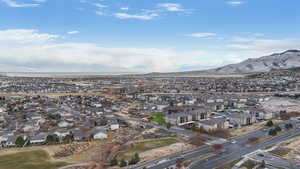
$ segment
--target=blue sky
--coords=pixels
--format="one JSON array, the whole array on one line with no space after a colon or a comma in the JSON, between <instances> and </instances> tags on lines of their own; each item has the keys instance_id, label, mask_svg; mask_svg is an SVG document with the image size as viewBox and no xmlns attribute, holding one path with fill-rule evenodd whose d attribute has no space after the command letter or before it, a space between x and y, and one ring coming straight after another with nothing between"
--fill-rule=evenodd
<instances>
[{"instance_id":1,"label":"blue sky","mask_svg":"<svg viewBox=\"0 0 300 169\"><path fill-rule=\"evenodd\" d=\"M257 57L290 49L298 49L300 41L300 14L299 10L300 0L291 0L284 2L280 0L164 0L20 0L0 0L0 46L1 71L75 71L109 72L130 71L139 72L199 70L217 67L227 64L239 62L250 57Z\"/></svg>"}]
</instances>

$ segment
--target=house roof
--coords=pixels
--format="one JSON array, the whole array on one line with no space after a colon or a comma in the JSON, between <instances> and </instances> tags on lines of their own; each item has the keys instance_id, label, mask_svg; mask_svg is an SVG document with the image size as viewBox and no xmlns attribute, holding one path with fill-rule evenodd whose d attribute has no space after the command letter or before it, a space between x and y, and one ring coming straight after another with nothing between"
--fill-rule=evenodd
<instances>
[{"instance_id":1,"label":"house roof","mask_svg":"<svg viewBox=\"0 0 300 169\"><path fill-rule=\"evenodd\" d=\"M218 118L214 118L202 120L197 123L199 123L207 125L224 124L223 123L227 120L225 118L221 117L216 117Z\"/></svg>"}]
</instances>

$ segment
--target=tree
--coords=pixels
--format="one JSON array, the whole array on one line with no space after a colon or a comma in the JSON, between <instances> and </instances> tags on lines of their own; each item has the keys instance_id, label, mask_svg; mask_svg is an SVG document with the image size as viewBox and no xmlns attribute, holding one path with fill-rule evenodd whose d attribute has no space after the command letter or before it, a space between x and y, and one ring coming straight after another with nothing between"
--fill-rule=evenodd
<instances>
[{"instance_id":1,"label":"tree","mask_svg":"<svg viewBox=\"0 0 300 169\"><path fill-rule=\"evenodd\" d=\"M17 147L22 147L25 143L25 141L23 137L21 136L19 136L16 140L15 144L16 144Z\"/></svg>"},{"instance_id":2,"label":"tree","mask_svg":"<svg viewBox=\"0 0 300 169\"><path fill-rule=\"evenodd\" d=\"M261 168L265 168L266 164L264 160L263 160L260 166Z\"/></svg>"},{"instance_id":3,"label":"tree","mask_svg":"<svg viewBox=\"0 0 300 169\"><path fill-rule=\"evenodd\" d=\"M170 123L166 123L166 128L169 129L171 128L172 124Z\"/></svg>"},{"instance_id":4,"label":"tree","mask_svg":"<svg viewBox=\"0 0 300 169\"><path fill-rule=\"evenodd\" d=\"M122 159L119 165L120 167L124 167L127 166L127 162L123 159Z\"/></svg>"},{"instance_id":5,"label":"tree","mask_svg":"<svg viewBox=\"0 0 300 169\"><path fill-rule=\"evenodd\" d=\"M278 132L279 132L283 130L279 127L281 126L276 125L274 129Z\"/></svg>"},{"instance_id":6,"label":"tree","mask_svg":"<svg viewBox=\"0 0 300 169\"><path fill-rule=\"evenodd\" d=\"M270 129L269 131L269 135L273 136L277 135L277 131L274 129Z\"/></svg>"},{"instance_id":7,"label":"tree","mask_svg":"<svg viewBox=\"0 0 300 169\"><path fill-rule=\"evenodd\" d=\"M129 165L133 165L138 163L140 160L138 152L137 154L136 152L129 162Z\"/></svg>"},{"instance_id":8,"label":"tree","mask_svg":"<svg viewBox=\"0 0 300 169\"><path fill-rule=\"evenodd\" d=\"M213 146L212 144L212 149L213 147L214 151L218 152L222 152L224 149L223 150L223 145L221 144L214 144Z\"/></svg>"},{"instance_id":9,"label":"tree","mask_svg":"<svg viewBox=\"0 0 300 169\"><path fill-rule=\"evenodd\" d=\"M198 135L193 136L189 139L189 143L193 145L199 146L204 145L205 140L204 136L203 138L200 134L196 134Z\"/></svg>"},{"instance_id":10,"label":"tree","mask_svg":"<svg viewBox=\"0 0 300 169\"><path fill-rule=\"evenodd\" d=\"M68 135L70 134L66 135L63 139L63 142L66 143L72 143L70 142L74 141L73 135Z\"/></svg>"},{"instance_id":11,"label":"tree","mask_svg":"<svg viewBox=\"0 0 300 169\"><path fill-rule=\"evenodd\" d=\"M293 128L293 125L290 123L286 124L285 123L285 128L288 129L288 130Z\"/></svg>"},{"instance_id":12,"label":"tree","mask_svg":"<svg viewBox=\"0 0 300 169\"><path fill-rule=\"evenodd\" d=\"M116 157L115 156L112 160L111 158L110 165L110 166L114 166L118 165L118 161Z\"/></svg>"},{"instance_id":13,"label":"tree","mask_svg":"<svg viewBox=\"0 0 300 169\"><path fill-rule=\"evenodd\" d=\"M285 111L280 111L279 114L280 114L280 118L283 120L289 120L290 119L290 115Z\"/></svg>"},{"instance_id":14,"label":"tree","mask_svg":"<svg viewBox=\"0 0 300 169\"><path fill-rule=\"evenodd\" d=\"M59 142L59 137L55 134L51 135L48 135L46 139L46 144L55 144Z\"/></svg>"},{"instance_id":15,"label":"tree","mask_svg":"<svg viewBox=\"0 0 300 169\"><path fill-rule=\"evenodd\" d=\"M260 139L257 137L252 137L248 138L248 140L249 143L254 143L258 141Z\"/></svg>"},{"instance_id":16,"label":"tree","mask_svg":"<svg viewBox=\"0 0 300 169\"><path fill-rule=\"evenodd\" d=\"M266 123L266 126L271 127L275 124L272 122L274 121L270 120Z\"/></svg>"},{"instance_id":17,"label":"tree","mask_svg":"<svg viewBox=\"0 0 300 169\"><path fill-rule=\"evenodd\" d=\"M138 163L140 160L139 154L137 153L135 153L134 158L136 163Z\"/></svg>"}]
</instances>

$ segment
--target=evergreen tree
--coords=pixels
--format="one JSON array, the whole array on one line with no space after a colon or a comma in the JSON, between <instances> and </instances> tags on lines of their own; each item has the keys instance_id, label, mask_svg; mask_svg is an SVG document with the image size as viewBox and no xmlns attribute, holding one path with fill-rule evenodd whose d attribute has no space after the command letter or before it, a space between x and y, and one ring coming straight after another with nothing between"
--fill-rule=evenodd
<instances>
[{"instance_id":1,"label":"evergreen tree","mask_svg":"<svg viewBox=\"0 0 300 169\"><path fill-rule=\"evenodd\" d=\"M48 135L46 139L46 144L54 144L59 143L59 137L55 134L53 135Z\"/></svg>"},{"instance_id":2,"label":"evergreen tree","mask_svg":"<svg viewBox=\"0 0 300 169\"><path fill-rule=\"evenodd\" d=\"M115 156L112 160L111 158L110 165L110 166L114 166L118 165L118 161L116 157Z\"/></svg>"},{"instance_id":3,"label":"evergreen tree","mask_svg":"<svg viewBox=\"0 0 300 169\"><path fill-rule=\"evenodd\" d=\"M22 136L19 136L16 140L16 141L15 143L17 147L22 147L25 143L25 141Z\"/></svg>"},{"instance_id":4,"label":"evergreen tree","mask_svg":"<svg viewBox=\"0 0 300 169\"><path fill-rule=\"evenodd\" d=\"M275 124L272 122L274 121L270 120L266 123L266 126L271 127Z\"/></svg>"},{"instance_id":5,"label":"evergreen tree","mask_svg":"<svg viewBox=\"0 0 300 169\"><path fill-rule=\"evenodd\" d=\"M135 153L134 155L129 162L129 165L137 164L140 160L138 153Z\"/></svg>"},{"instance_id":6,"label":"evergreen tree","mask_svg":"<svg viewBox=\"0 0 300 169\"><path fill-rule=\"evenodd\" d=\"M281 130L280 126L276 125L274 129L278 132L280 132L282 129Z\"/></svg>"},{"instance_id":7,"label":"evergreen tree","mask_svg":"<svg viewBox=\"0 0 300 169\"><path fill-rule=\"evenodd\" d=\"M166 128L169 129L173 126L172 125L171 123L166 123Z\"/></svg>"},{"instance_id":8,"label":"evergreen tree","mask_svg":"<svg viewBox=\"0 0 300 169\"><path fill-rule=\"evenodd\" d=\"M269 135L273 136L277 135L277 131L275 129L271 129L269 132Z\"/></svg>"},{"instance_id":9,"label":"evergreen tree","mask_svg":"<svg viewBox=\"0 0 300 169\"><path fill-rule=\"evenodd\" d=\"M260 166L261 168L265 168L266 165L264 160L263 160Z\"/></svg>"},{"instance_id":10,"label":"evergreen tree","mask_svg":"<svg viewBox=\"0 0 300 169\"><path fill-rule=\"evenodd\" d=\"M134 158L136 163L138 163L140 160L139 154L137 153L135 153Z\"/></svg>"},{"instance_id":11,"label":"evergreen tree","mask_svg":"<svg viewBox=\"0 0 300 169\"><path fill-rule=\"evenodd\" d=\"M285 123L285 128L288 129L292 129L293 127L294 126L290 123L286 124Z\"/></svg>"},{"instance_id":12,"label":"evergreen tree","mask_svg":"<svg viewBox=\"0 0 300 169\"><path fill-rule=\"evenodd\" d=\"M127 166L127 162L123 159L122 159L119 165L120 167L124 167Z\"/></svg>"},{"instance_id":13,"label":"evergreen tree","mask_svg":"<svg viewBox=\"0 0 300 169\"><path fill-rule=\"evenodd\" d=\"M72 143L70 142L74 141L73 135L67 135L63 138L63 142L66 143Z\"/></svg>"}]
</instances>

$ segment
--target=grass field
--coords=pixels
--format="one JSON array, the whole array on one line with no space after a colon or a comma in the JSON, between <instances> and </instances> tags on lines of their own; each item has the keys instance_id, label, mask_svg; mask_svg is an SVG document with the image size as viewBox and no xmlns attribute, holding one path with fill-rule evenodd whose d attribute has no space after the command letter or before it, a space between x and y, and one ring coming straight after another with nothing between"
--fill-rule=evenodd
<instances>
[{"instance_id":1,"label":"grass field","mask_svg":"<svg viewBox=\"0 0 300 169\"><path fill-rule=\"evenodd\" d=\"M166 123L164 117L165 116L159 113L154 113L152 114L153 118L154 119L150 120L158 123L161 125L165 124Z\"/></svg>"},{"instance_id":2,"label":"grass field","mask_svg":"<svg viewBox=\"0 0 300 169\"><path fill-rule=\"evenodd\" d=\"M129 159L136 153L138 153L145 152L145 151L157 148L167 146L173 144L177 142L176 139L168 138L166 139L162 139L147 141L136 143L135 143L130 147L124 151L123 151L118 154L118 158L121 159Z\"/></svg>"},{"instance_id":3,"label":"grass field","mask_svg":"<svg viewBox=\"0 0 300 169\"><path fill-rule=\"evenodd\" d=\"M37 151L33 151L23 152L5 155L0 155L0 169L56 169L62 166L67 165L67 163L59 162L53 163L55 162L50 162L50 160L49 156L46 151L39 150Z\"/></svg>"}]
</instances>

